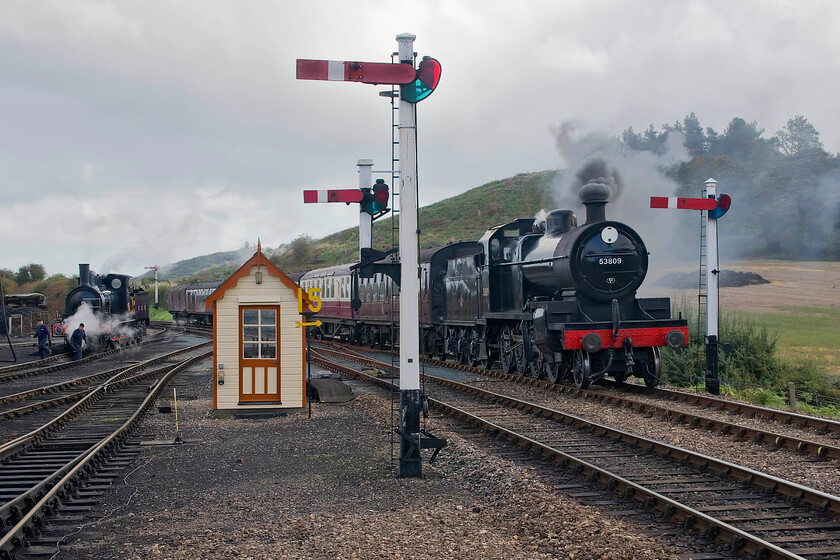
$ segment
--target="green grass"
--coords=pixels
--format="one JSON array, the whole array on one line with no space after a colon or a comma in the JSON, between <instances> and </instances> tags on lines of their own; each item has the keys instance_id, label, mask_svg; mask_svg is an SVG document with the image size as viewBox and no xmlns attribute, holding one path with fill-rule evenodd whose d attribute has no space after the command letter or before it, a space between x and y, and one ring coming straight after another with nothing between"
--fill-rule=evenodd
<instances>
[{"instance_id":1,"label":"green grass","mask_svg":"<svg viewBox=\"0 0 840 560\"><path fill-rule=\"evenodd\" d=\"M156 309L152 306L150 306L149 314L152 321L172 321L172 316L166 309L160 308Z\"/></svg>"},{"instance_id":2,"label":"green grass","mask_svg":"<svg viewBox=\"0 0 840 560\"><path fill-rule=\"evenodd\" d=\"M720 322L719 372L722 392L761 405L785 407L787 383L794 382L797 393L797 409L803 412L840 417L840 373L836 347L840 344L840 314L835 307L825 308L791 308L778 313L749 313L741 312L723 313ZM692 347L684 350L663 352L664 376L667 382L680 386L702 389L705 364L703 333L697 333L696 309L684 302L675 306L689 321Z\"/></svg>"},{"instance_id":3,"label":"green grass","mask_svg":"<svg viewBox=\"0 0 840 560\"><path fill-rule=\"evenodd\" d=\"M785 308L779 313L757 313L737 312L737 316L767 329L776 335L779 356L793 364L801 365L812 364L834 375L840 376L840 310L835 305L828 308L801 307L797 308Z\"/></svg>"}]
</instances>

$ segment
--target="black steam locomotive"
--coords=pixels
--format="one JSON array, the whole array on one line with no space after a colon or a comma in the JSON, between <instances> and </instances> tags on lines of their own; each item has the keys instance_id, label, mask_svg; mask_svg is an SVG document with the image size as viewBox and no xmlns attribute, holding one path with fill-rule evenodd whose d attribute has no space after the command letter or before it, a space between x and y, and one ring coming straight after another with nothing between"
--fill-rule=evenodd
<instances>
[{"instance_id":1,"label":"black steam locomotive","mask_svg":"<svg viewBox=\"0 0 840 560\"><path fill-rule=\"evenodd\" d=\"M53 335L68 338L80 323L84 323L89 345L102 348L114 348L127 341L136 341L144 336L149 322L148 293L141 289L132 288L129 282L131 276L120 274L99 275L90 270L89 264L79 264L79 285L67 294L62 322L53 326Z\"/></svg>"},{"instance_id":2,"label":"black steam locomotive","mask_svg":"<svg viewBox=\"0 0 840 560\"><path fill-rule=\"evenodd\" d=\"M591 181L579 191L586 210L586 222L578 227L575 212L555 209L540 225L532 218L518 220L489 229L478 242L464 242L420 252L420 313L422 349L427 356L453 357L462 363L486 367L497 361L504 371L557 381L569 377L582 389L608 374L621 383L630 375L642 378L650 388L660 383L660 347L681 348L688 343L687 321L671 318L669 298L636 298L636 293L648 271L648 252L640 236L626 224L606 220L605 212L610 186ZM310 271L299 280L304 289L318 289L324 305L316 317L323 323L318 334L378 346L398 338L397 298L399 262L392 256L380 260Z\"/></svg>"}]
</instances>

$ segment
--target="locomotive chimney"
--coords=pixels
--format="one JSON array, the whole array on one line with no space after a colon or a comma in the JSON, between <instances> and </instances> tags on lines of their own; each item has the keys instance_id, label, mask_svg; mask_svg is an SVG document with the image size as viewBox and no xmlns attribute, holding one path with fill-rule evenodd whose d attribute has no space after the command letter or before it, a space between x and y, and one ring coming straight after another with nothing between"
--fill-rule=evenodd
<instances>
[{"instance_id":1,"label":"locomotive chimney","mask_svg":"<svg viewBox=\"0 0 840 560\"><path fill-rule=\"evenodd\" d=\"M79 264L79 286L85 286L90 285L90 264Z\"/></svg>"},{"instance_id":2,"label":"locomotive chimney","mask_svg":"<svg viewBox=\"0 0 840 560\"><path fill-rule=\"evenodd\" d=\"M602 183L591 182L583 186L580 191L580 197L586 208L586 220L584 225L606 221L605 212L605 207L608 202L608 199L611 193L611 189L609 185Z\"/></svg>"}]
</instances>

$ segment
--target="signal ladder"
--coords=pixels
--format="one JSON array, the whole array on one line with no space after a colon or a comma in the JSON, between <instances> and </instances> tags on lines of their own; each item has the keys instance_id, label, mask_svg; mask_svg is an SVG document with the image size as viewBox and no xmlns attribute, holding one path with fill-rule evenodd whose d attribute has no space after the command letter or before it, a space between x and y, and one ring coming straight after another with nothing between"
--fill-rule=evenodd
<instances>
[{"instance_id":1,"label":"signal ladder","mask_svg":"<svg viewBox=\"0 0 840 560\"><path fill-rule=\"evenodd\" d=\"M384 97L390 97L391 109L391 191L391 199L390 203L391 211L391 249L397 249L399 245L399 194L400 190L399 159L399 107L396 101L399 97L400 91L398 85L391 85L390 91L383 91L379 94ZM399 453L395 436L398 423L396 419L400 406L400 393L392 378L391 403L391 460L394 461ZM395 310L399 302L399 296L393 288L389 291L390 295L388 309L390 324L391 349L395 350L400 338L396 335L398 325ZM399 353L391 352L391 362L392 372L399 366ZM391 58L393 63L398 53L394 53ZM395 289L396 283L391 284Z\"/></svg>"},{"instance_id":2,"label":"signal ladder","mask_svg":"<svg viewBox=\"0 0 840 560\"><path fill-rule=\"evenodd\" d=\"M708 286L707 275L708 260L707 249L707 210L700 210L700 258L698 290L698 304L697 327L696 332L699 343L695 345L698 353L698 361L705 363L702 358L705 346L703 342L705 338L707 323L708 306L707 297ZM705 198L705 189L703 193Z\"/></svg>"}]
</instances>

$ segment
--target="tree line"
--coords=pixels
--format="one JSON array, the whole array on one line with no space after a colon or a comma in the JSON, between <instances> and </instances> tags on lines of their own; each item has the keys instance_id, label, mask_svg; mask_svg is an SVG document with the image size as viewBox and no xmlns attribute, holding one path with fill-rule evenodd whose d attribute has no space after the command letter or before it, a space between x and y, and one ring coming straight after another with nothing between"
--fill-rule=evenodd
<instances>
[{"instance_id":1,"label":"tree line","mask_svg":"<svg viewBox=\"0 0 840 560\"><path fill-rule=\"evenodd\" d=\"M693 111L681 122L663 125L658 130L652 125L643 132L635 132L631 126L620 137L623 148L665 154L670 134L681 134L689 159L666 170L667 174L679 184L678 196L698 197L707 177L718 180L718 192L732 195L733 205L724 225L727 237L726 244L732 256L840 260L840 155L827 153L820 139L820 133L804 116L798 115L788 120L784 127L768 139L756 121L748 122L741 118L733 118L722 133L702 126Z\"/></svg>"}]
</instances>

